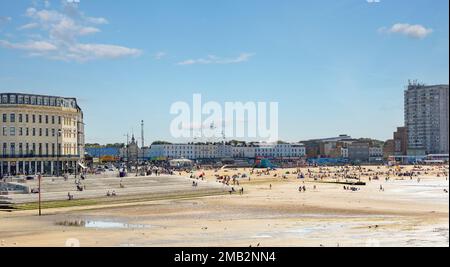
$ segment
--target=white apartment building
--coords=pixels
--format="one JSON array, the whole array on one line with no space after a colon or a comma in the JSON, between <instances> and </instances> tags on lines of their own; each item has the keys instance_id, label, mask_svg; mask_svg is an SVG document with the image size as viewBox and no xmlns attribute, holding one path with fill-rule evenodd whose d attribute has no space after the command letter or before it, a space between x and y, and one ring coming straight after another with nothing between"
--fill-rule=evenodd
<instances>
[{"instance_id":1,"label":"white apartment building","mask_svg":"<svg viewBox=\"0 0 450 267\"><path fill-rule=\"evenodd\" d=\"M342 147L341 150L341 154L342 158L347 159L349 158L349 149L346 147Z\"/></svg>"},{"instance_id":2,"label":"white apartment building","mask_svg":"<svg viewBox=\"0 0 450 267\"><path fill-rule=\"evenodd\" d=\"M217 144L170 144L152 145L146 153L147 157L152 158L163 157L171 159L184 158L193 160L204 159L240 158L249 158L253 159L257 157L278 158L300 158L306 156L306 150L304 146L298 143L290 144L276 144L252 143L251 144L239 145Z\"/></svg>"},{"instance_id":3,"label":"white apartment building","mask_svg":"<svg viewBox=\"0 0 450 267\"><path fill-rule=\"evenodd\" d=\"M369 150L369 156L372 158L383 157L383 148L381 147L370 147Z\"/></svg>"},{"instance_id":4,"label":"white apartment building","mask_svg":"<svg viewBox=\"0 0 450 267\"><path fill-rule=\"evenodd\" d=\"M256 145L255 154L256 157L275 158L300 158L306 156L306 148L301 144L297 143L291 144L292 143L286 144L265 144L261 143Z\"/></svg>"},{"instance_id":5,"label":"white apartment building","mask_svg":"<svg viewBox=\"0 0 450 267\"><path fill-rule=\"evenodd\" d=\"M232 152L231 147L223 144L165 144L161 145L152 145L147 152L148 157L152 158L159 157L163 157L171 159L177 159L182 158L194 160L199 159L216 159L221 158L232 157Z\"/></svg>"}]
</instances>

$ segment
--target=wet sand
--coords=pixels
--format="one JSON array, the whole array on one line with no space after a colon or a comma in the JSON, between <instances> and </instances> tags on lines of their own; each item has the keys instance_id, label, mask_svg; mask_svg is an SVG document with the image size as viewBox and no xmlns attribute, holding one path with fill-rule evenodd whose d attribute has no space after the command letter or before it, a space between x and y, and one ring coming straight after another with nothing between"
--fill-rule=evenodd
<instances>
[{"instance_id":1,"label":"wet sand","mask_svg":"<svg viewBox=\"0 0 450 267\"><path fill-rule=\"evenodd\" d=\"M368 183L355 192L343 190L343 185L325 183L311 179L299 180L295 174L287 175L287 179L279 178L284 174L295 170L278 170L276 179L273 172L269 175L250 175L251 181L240 179L240 185L246 190L243 196L238 194L179 200L170 200L89 207L63 208L44 211L45 217L36 216L37 211L22 211L10 213L0 212L0 246L62 246L71 245L92 246L168 246L207 247L236 246L245 247L259 245L263 247L274 246L449 246L449 195L443 191L449 189L448 179L438 172L449 169L445 169L434 169L420 176L420 182L415 178L390 176L391 180L387 181L382 177L377 181L369 181L366 176L361 178ZM233 175L239 173L249 174L249 169L222 171L205 171L206 177L211 183L216 183L215 175ZM299 192L297 187L305 185L308 192ZM322 171L317 168L311 170L315 173ZM381 184L385 192L379 190ZM336 169L328 168L332 172Z\"/></svg>"}]
</instances>

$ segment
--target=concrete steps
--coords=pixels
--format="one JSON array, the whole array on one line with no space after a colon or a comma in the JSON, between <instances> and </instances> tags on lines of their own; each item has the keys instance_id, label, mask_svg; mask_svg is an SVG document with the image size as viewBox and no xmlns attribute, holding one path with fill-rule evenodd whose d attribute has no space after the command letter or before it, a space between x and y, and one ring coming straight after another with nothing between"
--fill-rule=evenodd
<instances>
[{"instance_id":1,"label":"concrete steps","mask_svg":"<svg viewBox=\"0 0 450 267\"><path fill-rule=\"evenodd\" d=\"M75 200L102 198L106 198L107 192L115 191L118 197L127 197L138 196L151 198L156 197L183 195L220 194L228 190L228 187L218 183L211 183L195 180L198 184L197 188L192 186L193 180L184 177L174 176L160 176L156 177L130 177L124 178L122 182L125 188L120 188L120 178L103 178L93 177L83 181L82 184L86 186L86 190L82 192L78 192L73 178L68 181L60 179L52 182L52 178L44 179L41 184L43 201L52 201L67 200L69 191L71 195L73 195ZM15 204L20 204L38 202L38 194L19 194L17 195L10 195L0 200L6 203ZM27 182L27 185L31 188L38 188L37 181ZM114 196L110 198L114 201Z\"/></svg>"}]
</instances>

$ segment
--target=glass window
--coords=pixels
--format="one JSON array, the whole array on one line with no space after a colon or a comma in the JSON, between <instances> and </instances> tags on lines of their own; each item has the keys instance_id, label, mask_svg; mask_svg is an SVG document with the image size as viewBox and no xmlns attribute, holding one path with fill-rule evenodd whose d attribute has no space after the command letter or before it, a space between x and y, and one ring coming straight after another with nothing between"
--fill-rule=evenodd
<instances>
[{"instance_id":1,"label":"glass window","mask_svg":"<svg viewBox=\"0 0 450 267\"><path fill-rule=\"evenodd\" d=\"M15 127L10 127L10 136L15 136Z\"/></svg>"},{"instance_id":2,"label":"glass window","mask_svg":"<svg viewBox=\"0 0 450 267\"><path fill-rule=\"evenodd\" d=\"M15 115L16 114L12 113L10 115L10 122L13 123L15 122Z\"/></svg>"},{"instance_id":3,"label":"glass window","mask_svg":"<svg viewBox=\"0 0 450 267\"><path fill-rule=\"evenodd\" d=\"M16 96L14 95L10 95L10 104L16 104Z\"/></svg>"},{"instance_id":4,"label":"glass window","mask_svg":"<svg viewBox=\"0 0 450 267\"><path fill-rule=\"evenodd\" d=\"M10 153L13 158L15 155L15 143L11 143L10 146Z\"/></svg>"}]
</instances>

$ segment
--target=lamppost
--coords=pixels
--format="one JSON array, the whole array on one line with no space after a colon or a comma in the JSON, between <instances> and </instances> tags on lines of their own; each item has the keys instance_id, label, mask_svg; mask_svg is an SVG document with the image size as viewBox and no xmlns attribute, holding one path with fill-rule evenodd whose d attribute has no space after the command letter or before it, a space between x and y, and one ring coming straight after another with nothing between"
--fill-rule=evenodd
<instances>
[{"instance_id":1,"label":"lamppost","mask_svg":"<svg viewBox=\"0 0 450 267\"><path fill-rule=\"evenodd\" d=\"M41 210L41 181L42 177L40 173L38 176L38 187L39 193L38 191L39 195L38 203L39 209L39 216L41 216L42 215Z\"/></svg>"},{"instance_id":2,"label":"lamppost","mask_svg":"<svg viewBox=\"0 0 450 267\"><path fill-rule=\"evenodd\" d=\"M56 134L56 154L57 170L57 177L61 176L60 175L60 171L59 156L60 149L59 144L59 135L61 134L62 130L60 129L59 128Z\"/></svg>"}]
</instances>

